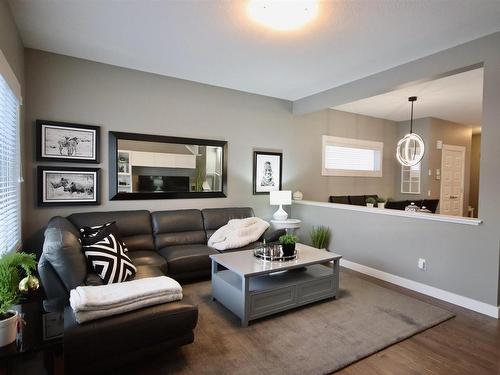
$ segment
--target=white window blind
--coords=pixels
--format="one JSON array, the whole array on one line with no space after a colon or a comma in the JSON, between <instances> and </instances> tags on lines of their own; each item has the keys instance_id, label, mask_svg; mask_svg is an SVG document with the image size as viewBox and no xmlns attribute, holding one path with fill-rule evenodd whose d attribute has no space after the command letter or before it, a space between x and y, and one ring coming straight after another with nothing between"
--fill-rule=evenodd
<instances>
[{"instance_id":1,"label":"white window blind","mask_svg":"<svg viewBox=\"0 0 500 375\"><path fill-rule=\"evenodd\" d=\"M323 136L323 175L334 176L349 176L378 177L382 177L382 165L383 143L356 139L344 138L328 136Z\"/></svg>"},{"instance_id":2,"label":"white window blind","mask_svg":"<svg viewBox=\"0 0 500 375\"><path fill-rule=\"evenodd\" d=\"M19 101L8 85L3 75L0 75L0 129L1 133L0 140L0 254L14 250L20 246L21 237L20 208L20 183L19 185L20 171L19 134Z\"/></svg>"}]
</instances>

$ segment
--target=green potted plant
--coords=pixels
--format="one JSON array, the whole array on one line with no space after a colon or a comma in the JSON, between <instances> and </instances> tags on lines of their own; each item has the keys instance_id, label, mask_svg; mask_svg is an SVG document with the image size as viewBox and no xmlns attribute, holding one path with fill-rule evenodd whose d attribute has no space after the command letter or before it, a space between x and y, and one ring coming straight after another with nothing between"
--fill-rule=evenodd
<instances>
[{"instance_id":1,"label":"green potted plant","mask_svg":"<svg viewBox=\"0 0 500 375\"><path fill-rule=\"evenodd\" d=\"M377 207L383 209L385 208L386 199L382 198L383 197L378 197L377 200Z\"/></svg>"},{"instance_id":2,"label":"green potted plant","mask_svg":"<svg viewBox=\"0 0 500 375\"><path fill-rule=\"evenodd\" d=\"M2 256L0 259L0 347L6 346L15 341L17 332L17 324L19 320L19 315L17 311L11 310L12 306L18 303L21 295L20 292L24 292L30 289L37 289L39 284L37 278L31 275L36 268L36 262L34 254L28 254L21 252L14 252ZM25 276L20 282L21 270Z\"/></svg>"},{"instance_id":3,"label":"green potted plant","mask_svg":"<svg viewBox=\"0 0 500 375\"><path fill-rule=\"evenodd\" d=\"M312 246L319 249L325 249L328 245L331 233L329 228L325 226L314 226L310 232L310 237Z\"/></svg>"},{"instance_id":4,"label":"green potted plant","mask_svg":"<svg viewBox=\"0 0 500 375\"><path fill-rule=\"evenodd\" d=\"M369 207L373 208L375 204L376 202L377 204L377 200L373 197L368 197L365 202L366 202L366 206Z\"/></svg>"},{"instance_id":5,"label":"green potted plant","mask_svg":"<svg viewBox=\"0 0 500 375\"><path fill-rule=\"evenodd\" d=\"M290 256L294 255L296 242L298 241L298 237L292 234L286 234L279 237L279 241L282 246L283 254L285 256Z\"/></svg>"}]
</instances>

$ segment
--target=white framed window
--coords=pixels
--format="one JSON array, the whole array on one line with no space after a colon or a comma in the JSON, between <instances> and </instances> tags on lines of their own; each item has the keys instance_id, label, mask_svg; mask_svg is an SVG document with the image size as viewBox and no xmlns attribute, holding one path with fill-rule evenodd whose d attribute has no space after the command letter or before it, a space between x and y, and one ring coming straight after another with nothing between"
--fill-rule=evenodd
<instances>
[{"instance_id":1,"label":"white framed window","mask_svg":"<svg viewBox=\"0 0 500 375\"><path fill-rule=\"evenodd\" d=\"M421 169L421 164L417 163L416 165L412 166L402 166L401 171L401 193L410 194L420 194Z\"/></svg>"},{"instance_id":2,"label":"white framed window","mask_svg":"<svg viewBox=\"0 0 500 375\"><path fill-rule=\"evenodd\" d=\"M21 243L20 176L20 152L19 121L20 93L15 85L12 90L13 75L3 55L0 50L0 129L1 133L0 142L0 254L15 250L20 247Z\"/></svg>"},{"instance_id":3,"label":"white framed window","mask_svg":"<svg viewBox=\"0 0 500 375\"><path fill-rule=\"evenodd\" d=\"M322 175L327 176L343 176L366 177L382 177L383 146L382 142L371 141L322 135Z\"/></svg>"}]
</instances>

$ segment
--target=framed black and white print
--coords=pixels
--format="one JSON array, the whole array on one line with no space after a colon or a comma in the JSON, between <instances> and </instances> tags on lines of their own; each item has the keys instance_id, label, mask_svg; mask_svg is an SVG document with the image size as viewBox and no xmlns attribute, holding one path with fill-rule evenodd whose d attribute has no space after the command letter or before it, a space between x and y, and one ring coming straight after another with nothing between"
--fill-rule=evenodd
<instances>
[{"instance_id":1,"label":"framed black and white print","mask_svg":"<svg viewBox=\"0 0 500 375\"><path fill-rule=\"evenodd\" d=\"M76 168L54 167L38 166L38 206L62 206L85 205L100 205L100 200L99 177L100 168Z\"/></svg>"},{"instance_id":2,"label":"framed black and white print","mask_svg":"<svg viewBox=\"0 0 500 375\"><path fill-rule=\"evenodd\" d=\"M36 120L36 135L37 161L77 162L80 163L99 163L100 126L66 123L41 120Z\"/></svg>"},{"instance_id":3,"label":"framed black and white print","mask_svg":"<svg viewBox=\"0 0 500 375\"><path fill-rule=\"evenodd\" d=\"M282 153L268 152L254 151L253 172L253 194L268 194L270 191L281 190L282 184Z\"/></svg>"}]
</instances>

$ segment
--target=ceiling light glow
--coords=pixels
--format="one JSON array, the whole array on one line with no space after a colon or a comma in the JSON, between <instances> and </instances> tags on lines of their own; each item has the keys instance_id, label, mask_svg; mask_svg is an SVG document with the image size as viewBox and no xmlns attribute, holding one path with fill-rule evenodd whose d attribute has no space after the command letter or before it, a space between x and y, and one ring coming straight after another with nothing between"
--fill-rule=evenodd
<instances>
[{"instance_id":1,"label":"ceiling light glow","mask_svg":"<svg viewBox=\"0 0 500 375\"><path fill-rule=\"evenodd\" d=\"M276 30L283 31L287 31L300 28L317 16L318 10L318 0L250 0L247 5L247 12L250 17L257 22Z\"/></svg>"}]
</instances>

